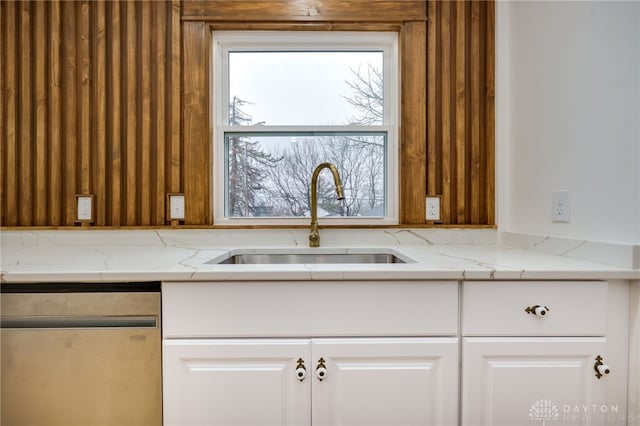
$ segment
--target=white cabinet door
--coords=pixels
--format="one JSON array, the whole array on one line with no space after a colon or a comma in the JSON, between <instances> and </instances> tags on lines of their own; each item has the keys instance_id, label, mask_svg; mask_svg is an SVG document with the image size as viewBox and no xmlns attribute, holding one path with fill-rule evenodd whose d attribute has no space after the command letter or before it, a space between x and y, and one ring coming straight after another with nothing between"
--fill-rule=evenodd
<instances>
[{"instance_id":1,"label":"white cabinet door","mask_svg":"<svg viewBox=\"0 0 640 426\"><path fill-rule=\"evenodd\" d=\"M358 339L313 339L313 392L312 409L314 426L365 426L456 425L458 417L458 338L362 338ZM316 374L320 357L324 360L327 375L321 382Z\"/></svg>"},{"instance_id":2,"label":"white cabinet door","mask_svg":"<svg viewBox=\"0 0 640 426\"><path fill-rule=\"evenodd\" d=\"M464 338L462 353L463 362L462 379L462 424L471 426L488 425L496 426L541 425L609 425L624 424L625 390L616 375L626 375L626 366L611 366L611 374L598 379L595 375L594 365L596 356L601 355L607 363L605 338L532 338Z\"/></svg>"},{"instance_id":3,"label":"white cabinet door","mask_svg":"<svg viewBox=\"0 0 640 426\"><path fill-rule=\"evenodd\" d=\"M311 370L310 339L265 339L261 340L217 339L213 340L167 340L163 341L164 407L164 426L245 426L282 425L301 426L310 425L311 378L309 373L302 382L297 378L296 371L299 359L303 359L308 374Z\"/></svg>"}]
</instances>

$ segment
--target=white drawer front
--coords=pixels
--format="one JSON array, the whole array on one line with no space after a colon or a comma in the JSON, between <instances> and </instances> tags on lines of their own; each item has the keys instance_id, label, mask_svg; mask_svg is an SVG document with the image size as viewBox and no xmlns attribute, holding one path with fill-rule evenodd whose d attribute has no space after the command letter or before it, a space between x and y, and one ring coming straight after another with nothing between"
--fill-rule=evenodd
<instances>
[{"instance_id":1,"label":"white drawer front","mask_svg":"<svg viewBox=\"0 0 640 426\"><path fill-rule=\"evenodd\" d=\"M579 282L542 281L538 282L527 281L523 282L513 281L511 282L464 282L462 289L462 333L466 336L605 336L607 322L607 309L608 283L599 281ZM538 315L533 312L536 306L549 309L544 313L538 309Z\"/></svg>"},{"instance_id":2,"label":"white drawer front","mask_svg":"<svg viewBox=\"0 0 640 426\"><path fill-rule=\"evenodd\" d=\"M403 336L456 335L458 330L458 283L454 281L437 281L433 282L411 281L392 282L372 281L350 282L200 282L164 283L162 288L163 338L198 337L356 336Z\"/></svg>"}]
</instances>

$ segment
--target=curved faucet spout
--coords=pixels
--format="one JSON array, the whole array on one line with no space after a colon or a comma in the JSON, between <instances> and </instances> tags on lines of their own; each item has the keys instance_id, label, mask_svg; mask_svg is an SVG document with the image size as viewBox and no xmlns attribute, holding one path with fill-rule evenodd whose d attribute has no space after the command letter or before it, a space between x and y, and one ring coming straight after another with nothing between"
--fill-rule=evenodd
<instances>
[{"instance_id":1,"label":"curved faucet spout","mask_svg":"<svg viewBox=\"0 0 640 426\"><path fill-rule=\"evenodd\" d=\"M323 163L317 166L313 173L311 181L311 228L309 236L309 247L319 247L320 243L317 214L317 181L320 173L324 168L328 168L331 172L333 176L338 200L344 200L344 193L340 176L336 167L332 164L327 162L328 163Z\"/></svg>"}]
</instances>

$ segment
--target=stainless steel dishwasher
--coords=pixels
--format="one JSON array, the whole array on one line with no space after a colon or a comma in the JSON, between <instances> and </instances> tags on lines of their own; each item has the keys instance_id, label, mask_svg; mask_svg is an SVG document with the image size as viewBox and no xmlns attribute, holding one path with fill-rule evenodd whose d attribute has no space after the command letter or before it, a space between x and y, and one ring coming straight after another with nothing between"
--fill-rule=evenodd
<instances>
[{"instance_id":1,"label":"stainless steel dishwasher","mask_svg":"<svg viewBox=\"0 0 640 426\"><path fill-rule=\"evenodd\" d=\"M1 284L0 289L0 365L0 424L10 426L127 426L132 425L153 426L162 424L160 299L160 283L121 283L57 284Z\"/></svg>"}]
</instances>

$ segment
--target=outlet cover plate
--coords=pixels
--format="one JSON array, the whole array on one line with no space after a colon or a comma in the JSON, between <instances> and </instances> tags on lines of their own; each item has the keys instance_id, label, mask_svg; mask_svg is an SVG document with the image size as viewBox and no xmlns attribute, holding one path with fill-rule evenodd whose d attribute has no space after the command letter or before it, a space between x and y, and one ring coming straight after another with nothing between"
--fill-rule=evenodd
<instances>
[{"instance_id":1,"label":"outlet cover plate","mask_svg":"<svg viewBox=\"0 0 640 426\"><path fill-rule=\"evenodd\" d=\"M441 220L441 196L426 196L426 220L429 221L436 222Z\"/></svg>"},{"instance_id":2,"label":"outlet cover plate","mask_svg":"<svg viewBox=\"0 0 640 426\"><path fill-rule=\"evenodd\" d=\"M76 202L76 217L75 222L81 222L90 223L94 221L93 216L94 211L93 206L93 202L94 196L91 194L75 194Z\"/></svg>"},{"instance_id":3,"label":"outlet cover plate","mask_svg":"<svg viewBox=\"0 0 640 426\"><path fill-rule=\"evenodd\" d=\"M552 193L552 221L566 223L570 222L570 212L569 191L557 191Z\"/></svg>"},{"instance_id":4,"label":"outlet cover plate","mask_svg":"<svg viewBox=\"0 0 640 426\"><path fill-rule=\"evenodd\" d=\"M185 203L184 194L180 193L176 193L174 194L168 194L168 201L169 209L168 216L169 220L184 220L185 214Z\"/></svg>"}]
</instances>

